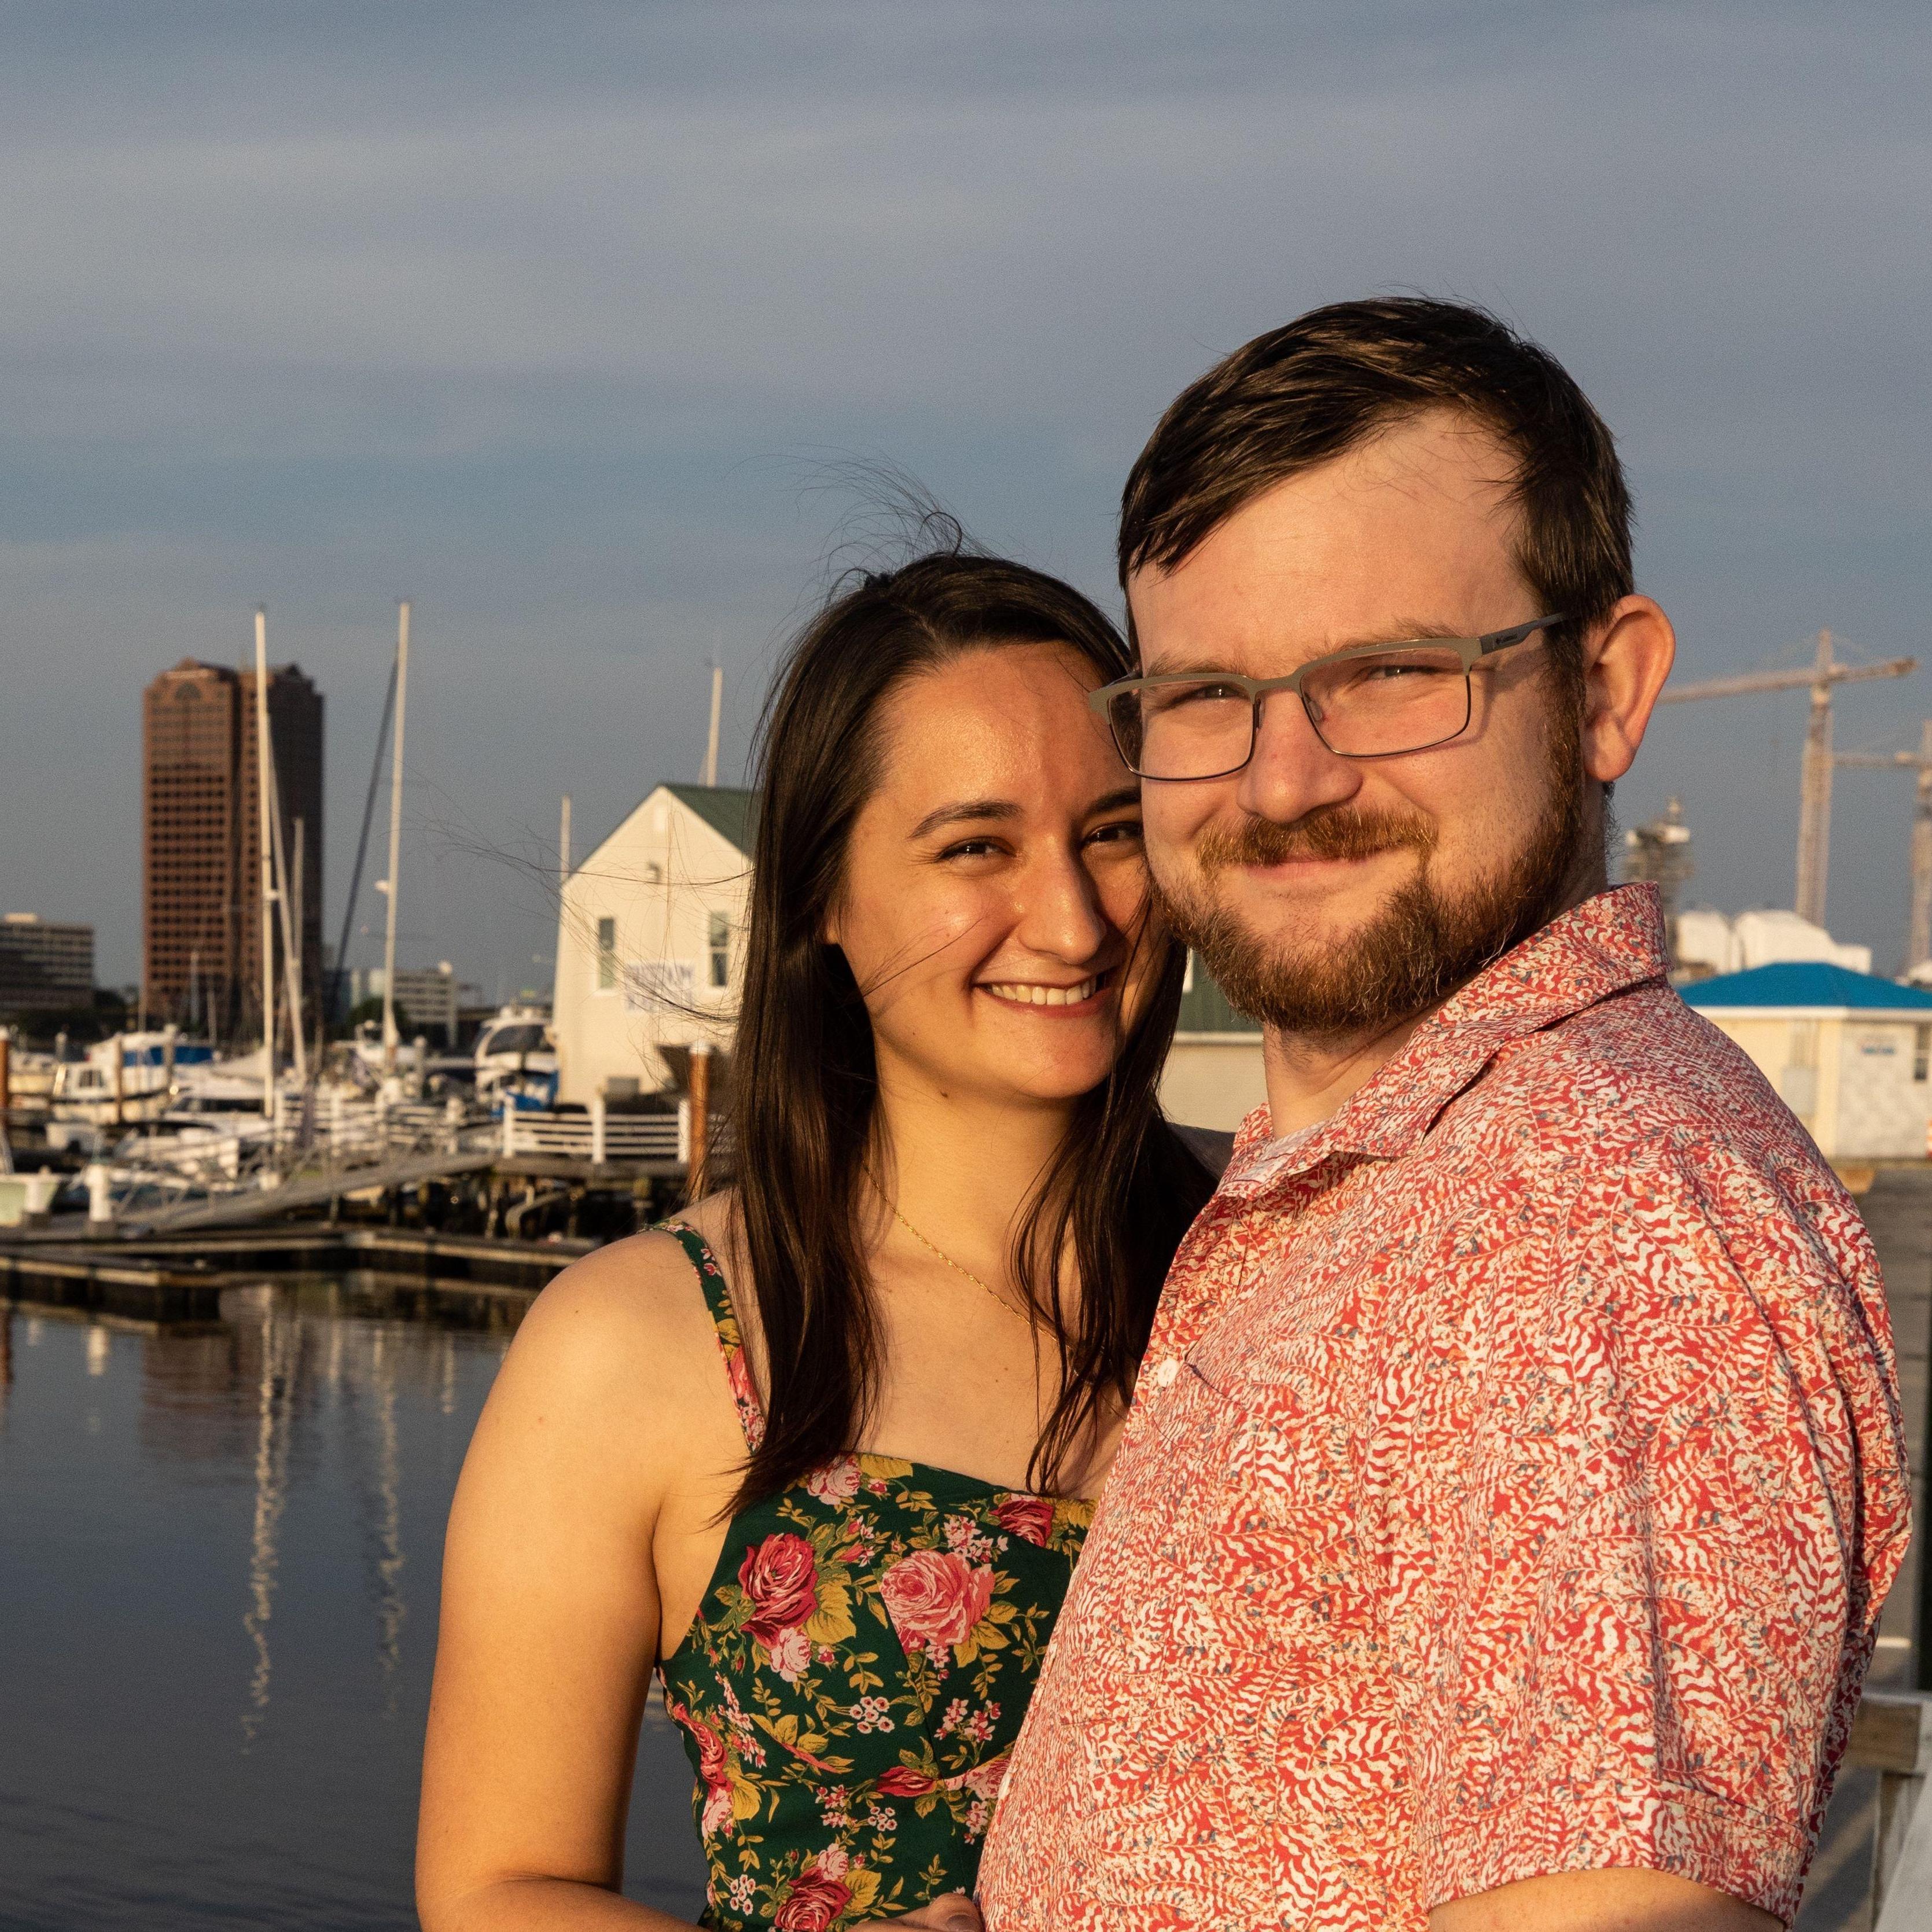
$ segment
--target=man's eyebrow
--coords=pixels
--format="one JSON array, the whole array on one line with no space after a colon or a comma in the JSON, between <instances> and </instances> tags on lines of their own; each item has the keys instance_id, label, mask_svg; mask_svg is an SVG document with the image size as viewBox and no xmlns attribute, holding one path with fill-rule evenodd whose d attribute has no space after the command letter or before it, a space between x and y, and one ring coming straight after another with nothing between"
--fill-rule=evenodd
<instances>
[{"instance_id":1,"label":"man's eyebrow","mask_svg":"<svg viewBox=\"0 0 1932 1932\"><path fill-rule=\"evenodd\" d=\"M910 836L916 840L946 826L970 821L1011 819L1019 815L1019 806L1010 800L982 800L964 802L936 808L916 823Z\"/></svg>"},{"instance_id":2,"label":"man's eyebrow","mask_svg":"<svg viewBox=\"0 0 1932 1932\"><path fill-rule=\"evenodd\" d=\"M1462 638L1472 634L1454 624L1434 619L1406 619L1336 641L1300 659L1302 664L1357 648L1394 646L1406 643ZM1142 668L1142 676L1179 676L1255 675L1252 673L1239 671L1224 658L1197 656L1185 661Z\"/></svg>"}]
</instances>

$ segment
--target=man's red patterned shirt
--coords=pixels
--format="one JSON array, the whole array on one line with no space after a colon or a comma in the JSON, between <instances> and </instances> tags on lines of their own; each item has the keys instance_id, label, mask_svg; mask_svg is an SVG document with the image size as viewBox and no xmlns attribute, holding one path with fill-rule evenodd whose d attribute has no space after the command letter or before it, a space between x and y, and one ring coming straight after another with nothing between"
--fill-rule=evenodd
<instances>
[{"instance_id":1,"label":"man's red patterned shirt","mask_svg":"<svg viewBox=\"0 0 1932 1932\"><path fill-rule=\"evenodd\" d=\"M1672 1871L1790 1918L1908 1528L1909 1493L1888 1321L1876 1261L1857 1210L1806 1135L1745 1058L1668 988L1655 894L1637 886L1602 893L1554 922L1464 988L1338 1114L1308 1136L1270 1143L1264 1109L1244 1124L1232 1166L1175 1260L1120 1450L1016 1751L980 1877L989 1932L1196 1926L1408 1932L1436 1905L1541 1874L1629 1865Z\"/></svg>"}]
</instances>

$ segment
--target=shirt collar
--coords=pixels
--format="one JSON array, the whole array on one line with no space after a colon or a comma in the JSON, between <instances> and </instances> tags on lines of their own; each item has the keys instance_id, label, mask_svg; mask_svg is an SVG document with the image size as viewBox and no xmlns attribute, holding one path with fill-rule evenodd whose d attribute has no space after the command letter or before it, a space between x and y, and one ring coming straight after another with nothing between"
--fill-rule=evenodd
<instances>
[{"instance_id":1,"label":"shirt collar","mask_svg":"<svg viewBox=\"0 0 1932 1932\"><path fill-rule=\"evenodd\" d=\"M1642 882L1600 892L1562 915L1484 969L1421 1024L1405 1046L1327 1121L1303 1132L1273 1139L1265 1105L1248 1116L1240 1129L1224 1185L1249 1193L1310 1169L1332 1154L1393 1159L1416 1145L1450 1102L1474 1082L1502 1048L1640 984L1664 980L1668 962L1662 907L1655 886Z\"/></svg>"}]
</instances>

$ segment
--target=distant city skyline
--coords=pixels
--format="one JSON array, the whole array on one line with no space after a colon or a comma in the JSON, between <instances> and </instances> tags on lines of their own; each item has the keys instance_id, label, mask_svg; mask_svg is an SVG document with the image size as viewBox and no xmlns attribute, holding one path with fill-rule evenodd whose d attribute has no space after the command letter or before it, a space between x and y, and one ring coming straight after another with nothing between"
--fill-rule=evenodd
<instances>
[{"instance_id":1,"label":"distant city skyline","mask_svg":"<svg viewBox=\"0 0 1932 1932\"><path fill-rule=\"evenodd\" d=\"M449 959L488 992L548 983L558 796L572 792L585 850L658 782L699 776L713 658L727 671L723 778L736 781L775 650L826 580L850 503L832 486L847 458L896 463L959 512L980 541L1061 572L1117 609L1108 543L1118 482L1161 408L1218 354L1312 304L1377 290L1418 288L1490 304L1562 356L1618 432L1637 494L1640 577L1678 620L1684 678L1804 662L1822 625L1853 660L1919 655L1916 677L1840 694L1840 747L1910 747L1932 704L1925 564L1932 406L1922 374L1932 269L1920 238L1932 166L1932 20L1920 6L1694 0L1671 7L1446 0L1402 10L1068 0L1058 8L589 4L320 4L250 16L196 1L165 11L17 9L0 86L5 290L0 296L1 904L96 926L103 981L133 982L140 951L140 692L163 664L246 661L254 604L267 600L273 660L300 662L329 697L327 936L338 928L392 645L395 598L415 602L400 960ZM1803 694L1666 712L1616 800L1625 826L1682 796L1699 867L1687 904L1790 905ZM1891 772L1839 774L1828 919L1888 971L1904 953L1912 785ZM378 963L382 908L367 868L350 964Z\"/></svg>"}]
</instances>

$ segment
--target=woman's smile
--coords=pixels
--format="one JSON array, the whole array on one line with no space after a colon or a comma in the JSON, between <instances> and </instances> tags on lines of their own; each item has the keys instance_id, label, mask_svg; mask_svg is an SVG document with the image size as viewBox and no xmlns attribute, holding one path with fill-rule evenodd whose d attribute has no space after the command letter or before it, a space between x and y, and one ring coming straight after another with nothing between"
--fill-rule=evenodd
<instances>
[{"instance_id":1,"label":"woman's smile","mask_svg":"<svg viewBox=\"0 0 1932 1932\"><path fill-rule=\"evenodd\" d=\"M1056 1018L1083 1017L1100 1010L1112 976L1111 969L1068 985L1019 980L980 982L976 989L1006 1004L1048 1010Z\"/></svg>"}]
</instances>

